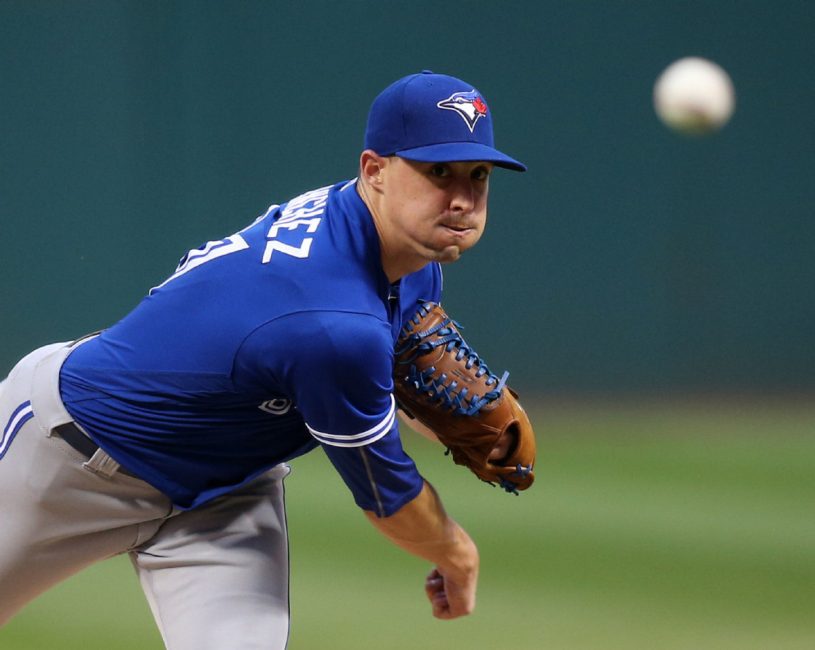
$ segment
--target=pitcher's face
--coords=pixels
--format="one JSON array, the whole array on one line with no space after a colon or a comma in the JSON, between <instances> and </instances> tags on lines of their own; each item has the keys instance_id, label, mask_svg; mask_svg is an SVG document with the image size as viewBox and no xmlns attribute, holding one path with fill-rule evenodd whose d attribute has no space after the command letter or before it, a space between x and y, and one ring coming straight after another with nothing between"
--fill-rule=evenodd
<instances>
[{"instance_id":1,"label":"pitcher's face","mask_svg":"<svg viewBox=\"0 0 815 650\"><path fill-rule=\"evenodd\" d=\"M389 222L395 242L428 261L447 262L453 261L479 241L486 224L489 177L494 165L486 162L456 162L432 163L413 161L394 156L387 158L388 164L383 170L382 216Z\"/></svg>"}]
</instances>

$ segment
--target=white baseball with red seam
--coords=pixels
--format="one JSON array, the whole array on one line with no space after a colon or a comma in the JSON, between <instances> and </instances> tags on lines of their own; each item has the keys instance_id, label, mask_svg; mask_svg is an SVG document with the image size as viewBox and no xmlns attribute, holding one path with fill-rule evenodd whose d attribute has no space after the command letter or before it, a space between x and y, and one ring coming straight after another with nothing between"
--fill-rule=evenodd
<instances>
[{"instance_id":1,"label":"white baseball with red seam","mask_svg":"<svg viewBox=\"0 0 815 650\"><path fill-rule=\"evenodd\" d=\"M711 61L698 57L687 57L675 61L662 72L655 83L653 96L656 113L666 126L683 133L701 135L716 131L729 121L735 106L735 94L733 84L728 74L722 67Z\"/></svg>"}]
</instances>

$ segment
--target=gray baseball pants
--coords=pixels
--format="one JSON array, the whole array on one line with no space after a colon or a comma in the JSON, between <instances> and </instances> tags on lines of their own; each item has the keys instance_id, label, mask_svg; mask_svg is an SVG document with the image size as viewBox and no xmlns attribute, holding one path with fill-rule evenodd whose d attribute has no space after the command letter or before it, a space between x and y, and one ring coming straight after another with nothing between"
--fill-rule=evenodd
<instances>
[{"instance_id":1,"label":"gray baseball pants","mask_svg":"<svg viewBox=\"0 0 815 650\"><path fill-rule=\"evenodd\" d=\"M282 464L234 493L193 510L183 511L173 507L168 498L145 482L119 471L117 464L101 450L89 460L52 432L54 428L71 420L58 395L58 372L72 345L64 343L39 348L20 361L0 387L0 626L30 600L88 565L122 553L129 554L168 650L278 650L286 647L289 623L289 570L283 480L290 470Z\"/></svg>"}]
</instances>

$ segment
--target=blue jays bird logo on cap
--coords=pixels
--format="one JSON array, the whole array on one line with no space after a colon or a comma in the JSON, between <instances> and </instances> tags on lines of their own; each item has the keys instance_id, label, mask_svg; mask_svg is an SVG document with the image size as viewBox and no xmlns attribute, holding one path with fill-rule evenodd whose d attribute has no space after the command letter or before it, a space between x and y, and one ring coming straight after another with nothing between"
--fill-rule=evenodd
<instances>
[{"instance_id":1,"label":"blue jays bird logo on cap","mask_svg":"<svg viewBox=\"0 0 815 650\"><path fill-rule=\"evenodd\" d=\"M473 90L466 92L458 92L454 93L448 98L437 103L438 108L454 111L462 117L471 132L473 132L476 122L482 117L486 117L488 109L486 103L477 91Z\"/></svg>"}]
</instances>

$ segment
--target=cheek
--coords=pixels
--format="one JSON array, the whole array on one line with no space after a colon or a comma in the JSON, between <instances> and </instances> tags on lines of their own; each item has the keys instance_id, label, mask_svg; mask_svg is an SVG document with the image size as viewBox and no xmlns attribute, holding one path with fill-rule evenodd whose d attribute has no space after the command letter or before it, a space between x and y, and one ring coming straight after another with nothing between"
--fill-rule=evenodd
<instances>
[{"instance_id":1,"label":"cheek","mask_svg":"<svg viewBox=\"0 0 815 650\"><path fill-rule=\"evenodd\" d=\"M482 223L478 229L477 228L477 233L471 245L475 245L481 238L484 232L484 224L482 221Z\"/></svg>"},{"instance_id":2,"label":"cheek","mask_svg":"<svg viewBox=\"0 0 815 650\"><path fill-rule=\"evenodd\" d=\"M488 188L486 188L478 194L476 201L477 209L485 214L486 218L486 212L488 200Z\"/></svg>"},{"instance_id":3,"label":"cheek","mask_svg":"<svg viewBox=\"0 0 815 650\"><path fill-rule=\"evenodd\" d=\"M397 203L403 212L423 213L429 209L437 202L436 193L432 190L435 188L428 187L426 183L418 182L414 179L408 179L400 185L399 190L395 197L395 203Z\"/></svg>"},{"instance_id":4,"label":"cheek","mask_svg":"<svg viewBox=\"0 0 815 650\"><path fill-rule=\"evenodd\" d=\"M487 215L486 202L480 206L476 213L477 214L476 218L477 226L479 234L484 232L487 220Z\"/></svg>"},{"instance_id":5,"label":"cheek","mask_svg":"<svg viewBox=\"0 0 815 650\"><path fill-rule=\"evenodd\" d=\"M412 215L414 219L423 220L423 218L430 218L435 217L443 213L447 206L444 194L440 192L423 188L420 190L410 195L403 204L403 210L408 216Z\"/></svg>"},{"instance_id":6,"label":"cheek","mask_svg":"<svg viewBox=\"0 0 815 650\"><path fill-rule=\"evenodd\" d=\"M486 224L486 210L482 210L480 214L477 218L475 223L476 233L471 244L469 245L473 246L479 241L484 233Z\"/></svg>"}]
</instances>

